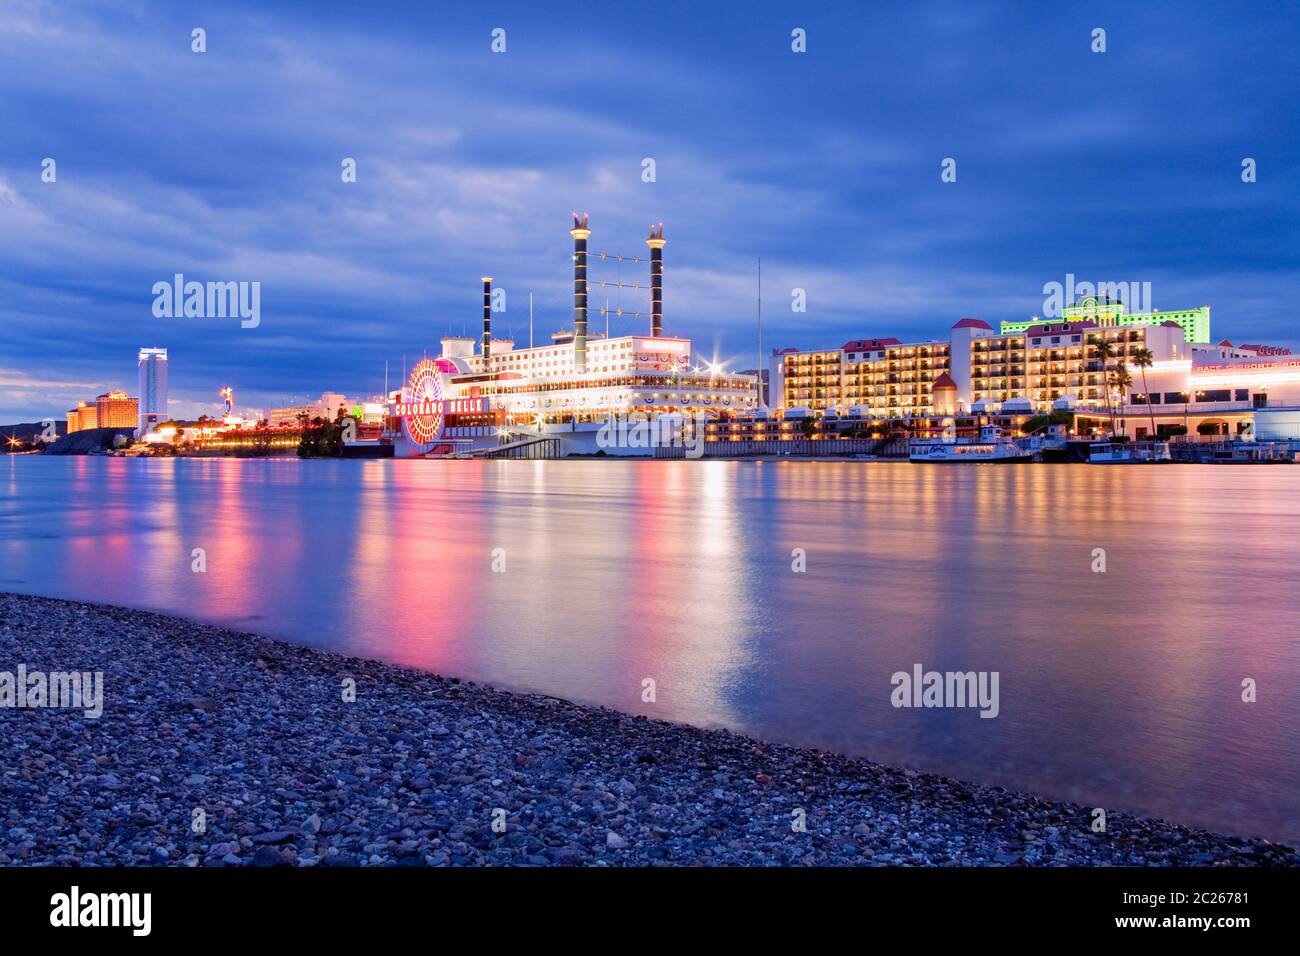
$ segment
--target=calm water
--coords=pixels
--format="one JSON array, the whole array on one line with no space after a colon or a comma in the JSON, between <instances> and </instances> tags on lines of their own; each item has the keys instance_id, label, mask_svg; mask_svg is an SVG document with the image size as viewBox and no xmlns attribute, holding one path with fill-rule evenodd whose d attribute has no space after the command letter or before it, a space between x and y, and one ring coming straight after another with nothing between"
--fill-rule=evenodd
<instances>
[{"instance_id":1,"label":"calm water","mask_svg":"<svg viewBox=\"0 0 1300 956\"><path fill-rule=\"evenodd\" d=\"M905 463L520 461L516 462L141 460L10 456L0 462L0 589L156 609L480 681L854 754L1110 808L1124 808L1232 832L1300 842L1300 467L913 466ZM919 662L927 669L999 671L1001 716L982 720L974 710L893 709L890 676ZM1258 680L1259 702L1240 702L1242 677ZM191 572L191 549L206 549L207 573ZM1106 548L1107 573L1091 573L1092 550ZM656 680L657 702L641 703L642 679ZM795 547L807 550L807 573L790 570ZM504 549L505 573L490 570L496 548Z\"/></svg>"}]
</instances>

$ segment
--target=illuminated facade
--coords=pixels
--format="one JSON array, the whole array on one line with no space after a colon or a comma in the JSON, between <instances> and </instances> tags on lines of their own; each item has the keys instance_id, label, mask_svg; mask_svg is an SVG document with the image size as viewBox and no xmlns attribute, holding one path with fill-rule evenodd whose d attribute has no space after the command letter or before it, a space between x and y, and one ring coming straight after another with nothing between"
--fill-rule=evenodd
<instances>
[{"instance_id":1,"label":"illuminated facade","mask_svg":"<svg viewBox=\"0 0 1300 956\"><path fill-rule=\"evenodd\" d=\"M774 352L771 371L776 410L787 420L822 415L867 420L872 434L886 433L885 420L907 420L909 429L926 429L945 416L999 415L1011 423L1055 409L1077 410L1094 430L1115 415L1116 425L1137 438L1156 433L1222 436L1249 434L1257 411L1300 408L1300 358L1292 358L1289 349L1265 345L1189 342L1187 326L1167 317L1168 313L1151 313L1162 320L1151 324L1099 323L1090 317L1028 324L1015 332L997 331L981 320L966 317L953 325L948 342L906 345L895 339L857 339L837 349L805 351L787 349ZM1131 382L1122 394L1115 385L1114 375L1124 367ZM1134 362L1145 350L1152 363L1144 369ZM736 429L714 429L728 435Z\"/></svg>"},{"instance_id":2,"label":"illuminated facade","mask_svg":"<svg viewBox=\"0 0 1300 956\"><path fill-rule=\"evenodd\" d=\"M271 426L286 425L298 425L301 416L306 416L308 420L319 417L329 421L336 420L342 408L347 414L356 405L340 393L325 392L317 401L313 403L273 408L266 413L265 418Z\"/></svg>"},{"instance_id":3,"label":"illuminated facade","mask_svg":"<svg viewBox=\"0 0 1300 956\"><path fill-rule=\"evenodd\" d=\"M1153 417L1158 434L1185 428L1190 433L1205 436L1231 437L1251 432L1254 424L1266 417L1285 416L1300 408L1300 358L1293 357L1285 350L1268 350L1261 354L1224 343L1217 346L1197 346L1188 357L1173 361L1159 362L1146 371L1145 384L1140 370L1132 369L1134 382L1123 411L1134 434L1147 435Z\"/></svg>"},{"instance_id":4,"label":"illuminated facade","mask_svg":"<svg viewBox=\"0 0 1300 956\"><path fill-rule=\"evenodd\" d=\"M511 341L494 339L489 359L473 352L474 341L461 338L442 339L442 357L457 371L448 377L446 398L487 398L490 408L513 422L576 423L593 423L615 414L629 413L753 411L755 376L744 376L693 366L689 339L632 335L606 339L598 333L588 336L585 348L585 372L578 369L574 334L565 332L554 335L550 345L515 350Z\"/></svg>"},{"instance_id":5,"label":"illuminated facade","mask_svg":"<svg viewBox=\"0 0 1300 956\"><path fill-rule=\"evenodd\" d=\"M67 411L68 433L95 428L136 428L138 424L138 404L136 399L127 396L125 392L114 390L98 396L93 404L79 400L77 407Z\"/></svg>"},{"instance_id":6,"label":"illuminated facade","mask_svg":"<svg viewBox=\"0 0 1300 956\"><path fill-rule=\"evenodd\" d=\"M80 400L76 407L67 411L67 432L71 433L82 430L98 428L97 406Z\"/></svg>"},{"instance_id":7,"label":"illuminated facade","mask_svg":"<svg viewBox=\"0 0 1300 956\"><path fill-rule=\"evenodd\" d=\"M113 390L96 397L96 410L97 428L137 428L139 423L138 408L138 400L119 390Z\"/></svg>"},{"instance_id":8,"label":"illuminated facade","mask_svg":"<svg viewBox=\"0 0 1300 956\"><path fill-rule=\"evenodd\" d=\"M1187 343L1208 343L1210 335L1210 306L1203 306L1198 309L1126 313L1124 303L1116 297L1104 294L1083 296L1072 305L1062 307L1059 322L1091 321L1103 329L1114 327L1159 326L1172 322L1180 328ZM1045 321L1036 317L1026 321L1002 321L1000 330L1003 334L1024 332L1032 326L1041 324Z\"/></svg>"},{"instance_id":9,"label":"illuminated facade","mask_svg":"<svg viewBox=\"0 0 1300 956\"><path fill-rule=\"evenodd\" d=\"M1209 308L1182 312L1124 313L1122 303L1106 296L1087 296L1065 309L1062 321L1002 322L1000 332L980 319L964 318L953 325L947 341L904 343L895 338L854 339L837 349L803 351L787 349L774 352L770 371L774 409L888 419L947 414L954 385L957 410L981 410L1007 401L1027 410L1047 410L1057 403L1092 405L1105 403L1108 374L1143 348L1159 362L1190 358L1193 349L1208 348ZM1113 354L1104 363L1097 353L1099 344L1106 343ZM934 386L946 372L942 403Z\"/></svg>"},{"instance_id":10,"label":"illuminated facade","mask_svg":"<svg viewBox=\"0 0 1300 956\"><path fill-rule=\"evenodd\" d=\"M1105 402L1107 374L1142 348L1149 349L1157 361L1174 360L1189 354L1181 327L1174 325L1123 327L1098 327L1091 319L1031 325L1023 333L975 336L970 343L970 404L1008 401L1027 397L1035 407L1051 406L1060 398L1087 405ZM1103 341L1110 346L1112 356L1103 362L1097 348Z\"/></svg>"},{"instance_id":11,"label":"illuminated facade","mask_svg":"<svg viewBox=\"0 0 1300 956\"><path fill-rule=\"evenodd\" d=\"M143 436L163 422L169 420L168 405L168 354L166 348L141 348L138 353L138 401L139 405L137 426L139 435Z\"/></svg>"},{"instance_id":12,"label":"illuminated facade","mask_svg":"<svg viewBox=\"0 0 1300 956\"><path fill-rule=\"evenodd\" d=\"M462 337L444 337L439 357L421 363L390 410L390 432L401 437L398 456L438 455L478 450L511 434L523 441L554 438L564 443L567 453L594 453L597 431L612 416L679 414L715 416L730 413L753 413L757 401L756 376L729 373L709 363L694 365L690 340L663 334L662 293L664 236L662 225L653 226L647 242L652 255L631 260L650 264L650 334L610 337L588 330L588 240L592 232L586 214L575 216L570 234L573 239L574 299L572 329L554 333L547 344L517 350L513 341L491 336L491 277L483 276L483 335L479 341Z\"/></svg>"},{"instance_id":13,"label":"illuminated facade","mask_svg":"<svg viewBox=\"0 0 1300 956\"><path fill-rule=\"evenodd\" d=\"M933 386L949 368L951 343L938 341L905 344L896 338L852 340L835 350L804 352L789 350L778 354L779 361L772 370L773 396L780 396L776 406L783 408L799 407L821 412L851 413L865 417L896 418L930 414L933 407Z\"/></svg>"}]
</instances>

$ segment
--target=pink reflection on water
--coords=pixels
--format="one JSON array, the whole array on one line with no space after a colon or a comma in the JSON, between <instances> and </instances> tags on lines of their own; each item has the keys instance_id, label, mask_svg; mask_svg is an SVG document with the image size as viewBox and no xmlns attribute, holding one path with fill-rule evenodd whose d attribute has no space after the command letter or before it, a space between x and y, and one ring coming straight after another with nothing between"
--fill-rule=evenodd
<instances>
[{"instance_id":1,"label":"pink reflection on water","mask_svg":"<svg viewBox=\"0 0 1300 956\"><path fill-rule=\"evenodd\" d=\"M38 523L0 525L0 569L16 589L160 609L491 683L847 752L1097 805L1128 808L1219 829L1300 841L1300 651L1293 636L1300 605L1293 574L1300 545L1300 470L1287 468L928 467L886 463L744 462L351 462L45 459L10 462L8 479ZM990 721L968 712L893 709L889 676L918 662L930 669L1000 671L1002 715ZM1240 702L1241 678L1259 680L1259 703ZM189 571L194 546L208 549L207 574ZM1093 549L1106 549L1107 573L1090 572ZM807 573L791 571L793 548L807 550ZM645 676L657 681L655 704L640 701ZM491 572L493 549L504 548L508 571Z\"/></svg>"}]
</instances>

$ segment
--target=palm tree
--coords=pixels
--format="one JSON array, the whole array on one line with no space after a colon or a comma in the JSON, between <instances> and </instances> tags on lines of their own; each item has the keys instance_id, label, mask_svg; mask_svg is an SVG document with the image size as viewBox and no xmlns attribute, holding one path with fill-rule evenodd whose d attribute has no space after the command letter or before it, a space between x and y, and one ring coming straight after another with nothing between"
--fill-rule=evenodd
<instances>
[{"instance_id":1,"label":"palm tree","mask_svg":"<svg viewBox=\"0 0 1300 956\"><path fill-rule=\"evenodd\" d=\"M1115 418L1111 403L1109 381L1108 361L1114 354L1113 345L1103 338L1094 345L1096 359L1101 360L1104 396L1111 423L1112 435L1115 431Z\"/></svg>"},{"instance_id":2,"label":"palm tree","mask_svg":"<svg viewBox=\"0 0 1300 956\"><path fill-rule=\"evenodd\" d=\"M1131 387L1132 383L1132 378L1126 366L1120 365L1112 373L1111 380L1120 398L1122 404L1123 398Z\"/></svg>"},{"instance_id":3,"label":"palm tree","mask_svg":"<svg viewBox=\"0 0 1300 956\"><path fill-rule=\"evenodd\" d=\"M1155 440L1157 436L1157 431L1154 419L1154 413L1146 377L1146 370L1152 366L1154 357L1152 352L1147 348L1141 347L1133 350L1130 356L1131 364L1141 370L1143 386L1146 396L1151 426L1151 440Z\"/></svg>"}]
</instances>

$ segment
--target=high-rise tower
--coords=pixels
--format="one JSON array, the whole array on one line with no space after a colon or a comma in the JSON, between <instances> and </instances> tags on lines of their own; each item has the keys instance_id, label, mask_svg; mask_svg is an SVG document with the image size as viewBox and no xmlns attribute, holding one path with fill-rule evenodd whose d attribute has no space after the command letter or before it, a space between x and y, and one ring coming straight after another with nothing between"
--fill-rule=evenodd
<instances>
[{"instance_id":1,"label":"high-rise tower","mask_svg":"<svg viewBox=\"0 0 1300 956\"><path fill-rule=\"evenodd\" d=\"M575 327L574 342L575 368L578 373L586 373L587 299L587 240L592 232L588 227L588 215L584 212L580 218L576 211L573 215L574 227L570 230L574 241L574 323Z\"/></svg>"},{"instance_id":2,"label":"high-rise tower","mask_svg":"<svg viewBox=\"0 0 1300 956\"><path fill-rule=\"evenodd\" d=\"M483 276L482 280L483 286L483 328L482 353L485 373L491 371L491 291L492 276Z\"/></svg>"},{"instance_id":3,"label":"high-rise tower","mask_svg":"<svg viewBox=\"0 0 1300 956\"><path fill-rule=\"evenodd\" d=\"M138 429L141 437L159 424L169 419L168 408L168 353L166 348L140 348L138 355Z\"/></svg>"},{"instance_id":4,"label":"high-rise tower","mask_svg":"<svg viewBox=\"0 0 1300 956\"><path fill-rule=\"evenodd\" d=\"M663 224L650 226L650 235L645 242L651 248L650 265L651 291L651 337L662 337L662 320L663 249L665 242L663 235Z\"/></svg>"}]
</instances>

